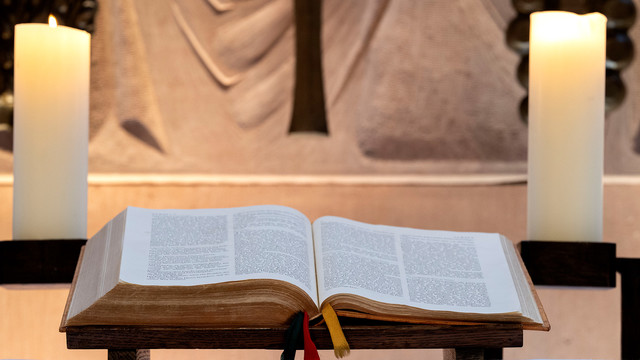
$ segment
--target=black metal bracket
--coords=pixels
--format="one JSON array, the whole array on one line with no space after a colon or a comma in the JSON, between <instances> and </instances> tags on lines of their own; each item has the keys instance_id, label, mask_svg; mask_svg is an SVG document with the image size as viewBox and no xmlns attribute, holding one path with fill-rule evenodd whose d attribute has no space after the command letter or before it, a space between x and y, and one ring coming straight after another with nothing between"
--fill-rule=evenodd
<instances>
[{"instance_id":1,"label":"black metal bracket","mask_svg":"<svg viewBox=\"0 0 640 360\"><path fill-rule=\"evenodd\" d=\"M535 285L579 286L592 287L605 287L612 288L616 287L616 244L600 242L567 242L545 241L522 241L519 245L522 258Z\"/></svg>"},{"instance_id":2,"label":"black metal bracket","mask_svg":"<svg viewBox=\"0 0 640 360\"><path fill-rule=\"evenodd\" d=\"M636 258L617 258L617 270L621 275L621 359L640 359L640 328L638 325L640 322L640 259Z\"/></svg>"},{"instance_id":3,"label":"black metal bracket","mask_svg":"<svg viewBox=\"0 0 640 360\"><path fill-rule=\"evenodd\" d=\"M640 359L640 302L640 258L616 258L616 245L612 243L536 241L522 241L519 245L523 261L535 285L550 285L584 287L597 287L612 288L616 287L616 272L621 273L621 359Z\"/></svg>"},{"instance_id":4,"label":"black metal bracket","mask_svg":"<svg viewBox=\"0 0 640 360\"><path fill-rule=\"evenodd\" d=\"M81 248L86 243L86 239L72 239L70 240L22 240L0 241L0 285L7 284L31 284L72 283Z\"/></svg>"}]
</instances>

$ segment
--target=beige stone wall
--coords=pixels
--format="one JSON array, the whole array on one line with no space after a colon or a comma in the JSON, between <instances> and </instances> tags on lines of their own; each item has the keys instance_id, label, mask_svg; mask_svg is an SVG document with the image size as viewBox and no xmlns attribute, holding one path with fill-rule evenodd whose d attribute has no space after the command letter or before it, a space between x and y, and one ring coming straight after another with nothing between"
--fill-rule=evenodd
<instances>
[{"instance_id":1,"label":"beige stone wall","mask_svg":"<svg viewBox=\"0 0 640 360\"><path fill-rule=\"evenodd\" d=\"M142 0L101 0L93 39L92 58L90 171L102 173L143 172L241 174L444 173L521 173L525 172L527 127L519 119L518 106L525 93L514 75L520 58L505 45L505 30L515 15L510 0L364 1L323 0L323 60L329 137L287 133L292 110L295 32L292 0L208 1ZM628 91L626 102L608 117L606 133L606 168L609 173L636 173L640 170L638 96L640 66L636 60L622 74ZM0 172L11 172L12 154L0 149ZM628 33L636 43L640 40L640 27L634 25ZM5 132L0 141L9 141Z\"/></svg>"}]
</instances>

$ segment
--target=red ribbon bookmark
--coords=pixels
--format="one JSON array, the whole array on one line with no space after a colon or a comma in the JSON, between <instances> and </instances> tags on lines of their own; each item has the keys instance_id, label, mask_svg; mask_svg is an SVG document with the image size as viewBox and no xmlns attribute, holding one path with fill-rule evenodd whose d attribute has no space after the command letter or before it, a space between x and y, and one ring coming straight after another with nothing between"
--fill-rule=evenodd
<instances>
[{"instance_id":1,"label":"red ribbon bookmark","mask_svg":"<svg viewBox=\"0 0 640 360\"><path fill-rule=\"evenodd\" d=\"M320 360L318 352L316 347L311 338L309 330L309 317L307 313L308 312L304 312L303 325L304 349L304 360Z\"/></svg>"}]
</instances>

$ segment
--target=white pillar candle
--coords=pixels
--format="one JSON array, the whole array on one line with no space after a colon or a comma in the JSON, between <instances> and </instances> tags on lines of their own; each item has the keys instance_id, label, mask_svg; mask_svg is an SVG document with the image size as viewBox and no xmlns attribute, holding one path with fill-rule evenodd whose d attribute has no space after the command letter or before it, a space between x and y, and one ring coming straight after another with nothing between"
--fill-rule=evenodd
<instances>
[{"instance_id":1,"label":"white pillar candle","mask_svg":"<svg viewBox=\"0 0 640 360\"><path fill-rule=\"evenodd\" d=\"M569 12L552 11L531 14L529 97L528 211L528 240L580 241L602 241L602 187L604 140L605 53L606 45L606 16L596 13L581 16Z\"/></svg>"},{"instance_id":2,"label":"white pillar candle","mask_svg":"<svg viewBox=\"0 0 640 360\"><path fill-rule=\"evenodd\" d=\"M61 239L86 238L87 226L88 119L89 103L90 35L84 31L51 24L20 24L15 26L14 77L14 182L13 205L13 239Z\"/></svg>"}]
</instances>

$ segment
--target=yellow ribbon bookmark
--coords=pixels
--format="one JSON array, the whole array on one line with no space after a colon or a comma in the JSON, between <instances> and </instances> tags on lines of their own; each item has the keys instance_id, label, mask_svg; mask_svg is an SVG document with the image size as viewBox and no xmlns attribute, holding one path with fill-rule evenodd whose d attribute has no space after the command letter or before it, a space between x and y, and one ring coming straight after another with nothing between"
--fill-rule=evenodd
<instances>
[{"instance_id":1,"label":"yellow ribbon bookmark","mask_svg":"<svg viewBox=\"0 0 640 360\"><path fill-rule=\"evenodd\" d=\"M331 305L325 304L322 309L323 317L327 325L334 348L335 357L340 358L347 356L350 352L350 349L341 327L338 319L337 315Z\"/></svg>"}]
</instances>

